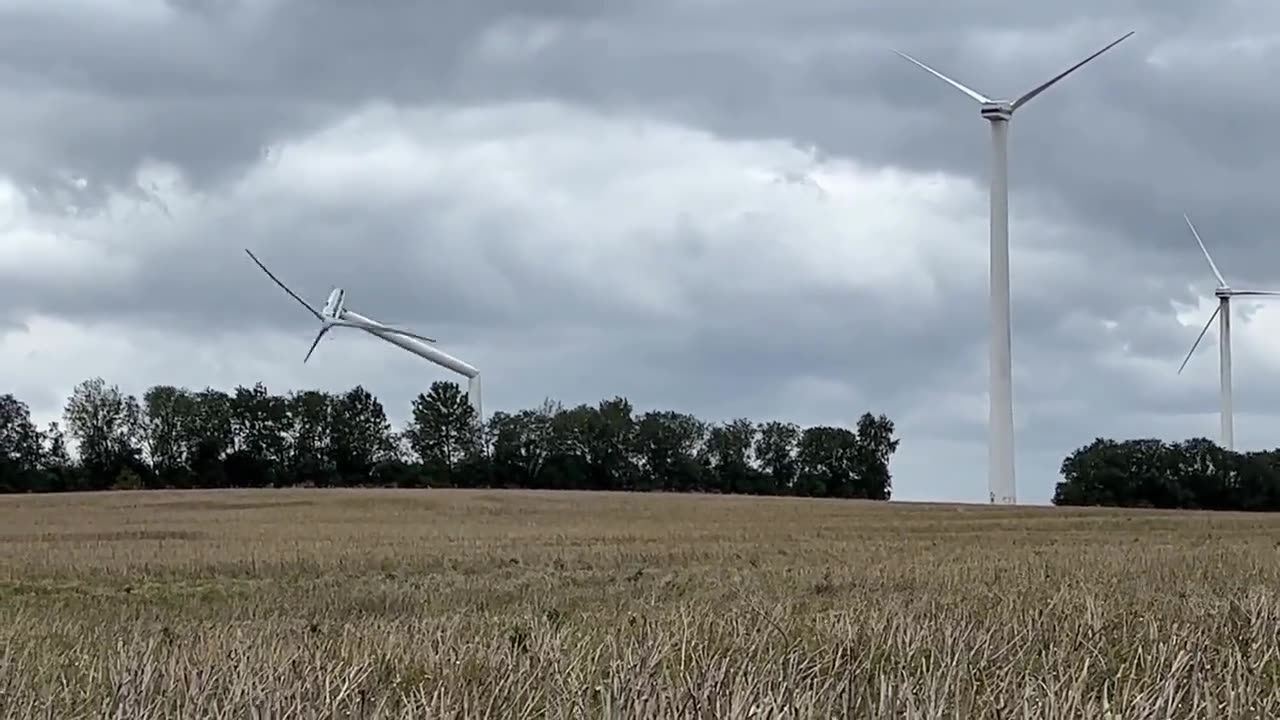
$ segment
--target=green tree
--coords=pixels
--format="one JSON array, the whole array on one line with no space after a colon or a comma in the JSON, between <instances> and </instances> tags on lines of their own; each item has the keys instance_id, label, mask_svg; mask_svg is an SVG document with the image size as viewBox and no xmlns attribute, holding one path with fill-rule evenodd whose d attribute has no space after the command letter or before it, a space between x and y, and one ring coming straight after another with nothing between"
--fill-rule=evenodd
<instances>
[{"instance_id":1,"label":"green tree","mask_svg":"<svg viewBox=\"0 0 1280 720\"><path fill-rule=\"evenodd\" d=\"M854 494L858 497L879 500L889 500L891 485L890 458L898 447L900 441L894 438L894 423L885 415L874 416L870 413L864 413L857 422L858 460L858 473L854 483L855 487Z\"/></svg>"},{"instance_id":2,"label":"green tree","mask_svg":"<svg viewBox=\"0 0 1280 720\"><path fill-rule=\"evenodd\" d=\"M313 390L273 396L262 383L237 387L230 393L208 387L198 392L170 385L154 385L139 402L98 377L76 386L64 409L65 428L79 443L80 458L73 462L59 423L37 432L26 405L12 395L0 396L0 491L290 485L489 486L565 489L699 491L808 494L888 499L890 458L898 445L888 418L864 413L855 430L829 427L801 429L795 424L773 422L758 426L744 417L714 427L687 413L654 409L637 416L629 400L621 396L568 409L549 399L534 409L495 413L482 428L460 384L440 381L412 401L412 419L400 434L393 432L381 401L360 385L339 396ZM1180 506L1274 508L1280 501L1280 454L1228 454L1203 441L1168 444L1120 443L1111 458L1089 450L1064 465L1070 475L1059 500L1067 502L1096 497L1081 490L1100 477L1099 468L1114 468L1103 484L1115 503L1156 502Z\"/></svg>"},{"instance_id":3,"label":"green tree","mask_svg":"<svg viewBox=\"0 0 1280 720\"><path fill-rule=\"evenodd\" d=\"M857 478L859 467L859 444L856 434L848 429L826 426L805 428L801 434L798 446L797 459L798 470L797 483L805 495L821 497L858 497Z\"/></svg>"},{"instance_id":4,"label":"green tree","mask_svg":"<svg viewBox=\"0 0 1280 720\"><path fill-rule=\"evenodd\" d=\"M409 444L430 475L449 485L467 486L475 484L476 477L470 472L482 453L475 410L458 384L444 381L437 381L432 383L427 393L417 395L412 404L412 420L404 432Z\"/></svg>"},{"instance_id":5,"label":"green tree","mask_svg":"<svg viewBox=\"0 0 1280 720\"><path fill-rule=\"evenodd\" d=\"M607 490L635 490L638 471L631 454L636 426L631 403L621 396L600 402L593 412L585 414L586 426L586 461L591 477L589 486Z\"/></svg>"},{"instance_id":6,"label":"green tree","mask_svg":"<svg viewBox=\"0 0 1280 720\"><path fill-rule=\"evenodd\" d=\"M32 420L28 405L11 394L0 395L0 492L13 492L34 490L43 485L46 478L41 477L43 456L40 434Z\"/></svg>"},{"instance_id":7,"label":"green tree","mask_svg":"<svg viewBox=\"0 0 1280 720\"><path fill-rule=\"evenodd\" d=\"M159 385L149 388L143 396L143 435L147 453L159 483L182 487L190 485L190 455L193 448L190 439L196 419L196 398L189 390L169 385Z\"/></svg>"},{"instance_id":8,"label":"green tree","mask_svg":"<svg viewBox=\"0 0 1280 720\"><path fill-rule=\"evenodd\" d=\"M52 420L40 435L43 449L42 466L45 476L45 486L36 489L44 491L67 491L80 489L80 480L67 448L64 434L59 424Z\"/></svg>"},{"instance_id":9,"label":"green tree","mask_svg":"<svg viewBox=\"0 0 1280 720\"><path fill-rule=\"evenodd\" d=\"M759 433L758 428L747 418L738 418L728 423L716 425L710 429L706 444L706 453L708 465L715 480L716 489L730 493L753 493L774 494L776 490L771 476L754 467L752 455Z\"/></svg>"},{"instance_id":10,"label":"green tree","mask_svg":"<svg viewBox=\"0 0 1280 720\"><path fill-rule=\"evenodd\" d=\"M493 462L495 483L500 486L513 487L544 488L551 487L543 472L554 451L554 439L553 424L555 417L563 410L560 406L548 400L537 410L522 410L514 414L499 412L493 414L488 424L488 434L492 441L491 457Z\"/></svg>"},{"instance_id":11,"label":"green tree","mask_svg":"<svg viewBox=\"0 0 1280 720\"><path fill-rule=\"evenodd\" d=\"M798 473L797 451L801 430L797 424L771 421L760 426L755 448L755 455L762 471L766 474L773 489L780 494L790 494L797 491L795 485Z\"/></svg>"},{"instance_id":12,"label":"green tree","mask_svg":"<svg viewBox=\"0 0 1280 720\"><path fill-rule=\"evenodd\" d=\"M360 484L368 479L374 467L393 458L395 450L391 427L381 402L361 386L357 386L332 402L330 432L330 452L337 472L347 485Z\"/></svg>"},{"instance_id":13,"label":"green tree","mask_svg":"<svg viewBox=\"0 0 1280 720\"><path fill-rule=\"evenodd\" d=\"M64 409L64 419L69 432L77 441L82 465L86 473L90 489L105 489L111 486L121 472L126 469L137 475L144 475L149 471L142 459L139 443L142 432L142 413L136 398L122 392L117 385L108 386L101 377L84 381L75 387Z\"/></svg>"},{"instance_id":14,"label":"green tree","mask_svg":"<svg viewBox=\"0 0 1280 720\"><path fill-rule=\"evenodd\" d=\"M230 416L234 450L225 460L226 471L232 484L238 486L263 487L281 483L277 471L283 468L287 455L288 406L285 398L271 394L261 382L251 387L237 386L230 402Z\"/></svg>"},{"instance_id":15,"label":"green tree","mask_svg":"<svg viewBox=\"0 0 1280 720\"><path fill-rule=\"evenodd\" d=\"M1236 509L1249 511L1280 511L1280 451L1256 451L1238 454L1234 454L1233 473L1236 479Z\"/></svg>"},{"instance_id":16,"label":"green tree","mask_svg":"<svg viewBox=\"0 0 1280 720\"><path fill-rule=\"evenodd\" d=\"M1119 441L1097 437L1093 442L1074 451L1063 461L1061 472L1063 479L1056 487L1053 502L1059 505L1086 505L1224 510L1235 509L1277 509L1271 498L1280 497L1280 477L1275 472L1276 462L1265 453L1244 455L1227 451L1208 439L1199 438L1173 443L1151 438Z\"/></svg>"},{"instance_id":17,"label":"green tree","mask_svg":"<svg viewBox=\"0 0 1280 720\"><path fill-rule=\"evenodd\" d=\"M1144 465L1134 469L1135 482L1132 491L1142 504L1158 507L1194 507L1216 510L1236 509L1241 503L1237 491L1233 454L1205 438L1196 438L1179 443L1170 444L1156 440L1138 444L1129 453L1142 459Z\"/></svg>"},{"instance_id":18,"label":"green tree","mask_svg":"<svg viewBox=\"0 0 1280 720\"><path fill-rule=\"evenodd\" d=\"M336 400L331 394L310 390L292 393L286 401L288 416L288 424L285 432L288 451L285 474L290 484L309 484L317 486L327 486L334 482L337 470L332 458L332 410Z\"/></svg>"},{"instance_id":19,"label":"green tree","mask_svg":"<svg viewBox=\"0 0 1280 720\"><path fill-rule=\"evenodd\" d=\"M195 419L187 438L189 463L193 474L195 486L208 488L227 487L229 479L224 464L225 459L235 448L235 435L233 421L232 398L228 393L210 388L206 388L195 395Z\"/></svg>"},{"instance_id":20,"label":"green tree","mask_svg":"<svg viewBox=\"0 0 1280 720\"><path fill-rule=\"evenodd\" d=\"M697 459L707 435L707 425L691 415L669 411L651 411L643 414L635 425L632 444L638 464L638 490L688 491L701 489L703 477Z\"/></svg>"},{"instance_id":21,"label":"green tree","mask_svg":"<svg viewBox=\"0 0 1280 720\"><path fill-rule=\"evenodd\" d=\"M593 472L591 462L592 426L598 409L583 404L567 410L560 408L549 420L549 451L542 471L544 487L560 489L607 489L603 478Z\"/></svg>"}]
</instances>

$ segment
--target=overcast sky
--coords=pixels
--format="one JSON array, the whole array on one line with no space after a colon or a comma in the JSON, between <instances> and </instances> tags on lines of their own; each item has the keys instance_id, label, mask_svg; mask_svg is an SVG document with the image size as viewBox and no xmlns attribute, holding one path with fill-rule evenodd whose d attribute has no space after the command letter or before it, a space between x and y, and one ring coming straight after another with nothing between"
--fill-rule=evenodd
<instances>
[{"instance_id":1,"label":"overcast sky","mask_svg":"<svg viewBox=\"0 0 1280 720\"><path fill-rule=\"evenodd\" d=\"M251 264L245 246L317 306L335 284L346 288L348 308L440 338L440 347L483 370L486 412L532 406L548 396L573 404L624 394L638 407L684 410L701 416L851 425L864 410L891 416L902 442L892 464L895 498L986 501L988 127L973 102L893 54L896 47L993 96L1017 96L1131 29L1136 34L1020 110L1011 127L1011 245L1017 465L1020 501L1047 502L1065 454L1096 437L1218 437L1216 329L1179 377L1177 367L1213 308L1214 278L1181 219L1189 212L1227 279L1239 287L1280 288L1276 73L1280 68L1280 6L1263 0L1030 3L1005 0L854 2L847 0L452 0L447 2L288 0L0 0L0 390L17 393L41 421L56 419L73 385L96 374L138 395L154 383L230 388L263 380L270 389L370 387L401 425L414 395L450 373L356 331L333 332L303 366L316 323ZM1235 302L1236 445L1255 450L1280 445L1280 307Z\"/></svg>"}]
</instances>

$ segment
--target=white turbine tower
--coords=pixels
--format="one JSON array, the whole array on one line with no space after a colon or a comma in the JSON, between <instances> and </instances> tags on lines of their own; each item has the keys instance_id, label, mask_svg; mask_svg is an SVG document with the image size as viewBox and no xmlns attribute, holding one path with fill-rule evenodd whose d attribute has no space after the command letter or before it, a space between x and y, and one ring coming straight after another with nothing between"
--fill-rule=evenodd
<instances>
[{"instance_id":1,"label":"white turbine tower","mask_svg":"<svg viewBox=\"0 0 1280 720\"><path fill-rule=\"evenodd\" d=\"M992 154L990 188L990 306L989 475L990 499L992 503L1016 504L1013 429L1008 228L1008 172L1007 163L1008 125L1015 111L1053 85L1134 33L1130 31L1078 63L1012 101L992 99L960 83L910 56L894 50L898 54L981 104L981 116L990 122L992 135Z\"/></svg>"},{"instance_id":2,"label":"white turbine tower","mask_svg":"<svg viewBox=\"0 0 1280 720\"><path fill-rule=\"evenodd\" d=\"M1202 240L1188 216L1184 215L1184 219L1200 247L1211 269L1219 284L1215 289L1215 295L1219 300L1218 306L1211 315L1178 370L1180 374L1210 327L1215 317L1219 318L1220 390L1221 394L1220 424L1221 428L1221 445L1228 450L1234 450L1230 319L1230 299L1235 296L1280 296L1280 291L1252 290L1238 290L1230 287L1209 254Z\"/></svg>"},{"instance_id":3,"label":"white turbine tower","mask_svg":"<svg viewBox=\"0 0 1280 720\"><path fill-rule=\"evenodd\" d=\"M467 378L469 399L476 412L477 420L483 422L484 418L482 406L480 373L476 368L431 346L436 340L409 331L389 326L344 308L345 292L342 288L333 288L323 309L318 311L289 288L264 266L247 248L246 253L274 282L309 311L322 325L304 359L305 364L324 335L333 327L352 327L360 329Z\"/></svg>"}]
</instances>

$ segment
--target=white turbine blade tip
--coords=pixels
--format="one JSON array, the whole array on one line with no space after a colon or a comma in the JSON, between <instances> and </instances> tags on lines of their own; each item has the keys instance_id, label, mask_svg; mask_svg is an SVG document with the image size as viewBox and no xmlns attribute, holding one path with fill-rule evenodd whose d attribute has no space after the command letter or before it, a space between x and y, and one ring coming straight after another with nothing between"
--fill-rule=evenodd
<instances>
[{"instance_id":1,"label":"white turbine blade tip","mask_svg":"<svg viewBox=\"0 0 1280 720\"><path fill-rule=\"evenodd\" d=\"M1227 287L1227 282L1217 267L1191 220L1188 215L1184 212L1184 219L1192 233L1210 266L1212 271L1222 287Z\"/></svg>"},{"instance_id":2,"label":"white turbine blade tip","mask_svg":"<svg viewBox=\"0 0 1280 720\"><path fill-rule=\"evenodd\" d=\"M406 330L380 323L346 320L341 320L338 324L346 325L377 333L387 333L404 336L424 342L434 344L437 342L435 339Z\"/></svg>"},{"instance_id":3,"label":"white turbine blade tip","mask_svg":"<svg viewBox=\"0 0 1280 720\"><path fill-rule=\"evenodd\" d=\"M982 103L991 103L995 101L936 70L924 63L908 55L895 49L893 52L945 82L976 101Z\"/></svg>"},{"instance_id":4,"label":"white turbine blade tip","mask_svg":"<svg viewBox=\"0 0 1280 720\"><path fill-rule=\"evenodd\" d=\"M1011 108L1015 110L1063 79L1135 33L1134 30L1129 32L1105 46L1099 50L1042 84L1024 94L1011 104Z\"/></svg>"},{"instance_id":5,"label":"white turbine blade tip","mask_svg":"<svg viewBox=\"0 0 1280 720\"><path fill-rule=\"evenodd\" d=\"M429 343L436 343L436 340L413 332L388 326L378 328L383 331L401 335Z\"/></svg>"}]
</instances>

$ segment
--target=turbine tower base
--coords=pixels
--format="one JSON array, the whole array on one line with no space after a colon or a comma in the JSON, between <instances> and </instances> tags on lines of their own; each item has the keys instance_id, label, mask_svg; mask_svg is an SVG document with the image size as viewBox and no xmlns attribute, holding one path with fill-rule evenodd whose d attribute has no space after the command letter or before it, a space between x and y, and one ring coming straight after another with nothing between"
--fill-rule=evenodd
<instances>
[{"instance_id":1,"label":"turbine tower base","mask_svg":"<svg viewBox=\"0 0 1280 720\"><path fill-rule=\"evenodd\" d=\"M477 421L483 426L484 420L481 392L481 379L479 374L469 377L468 384L468 397L476 413Z\"/></svg>"}]
</instances>

